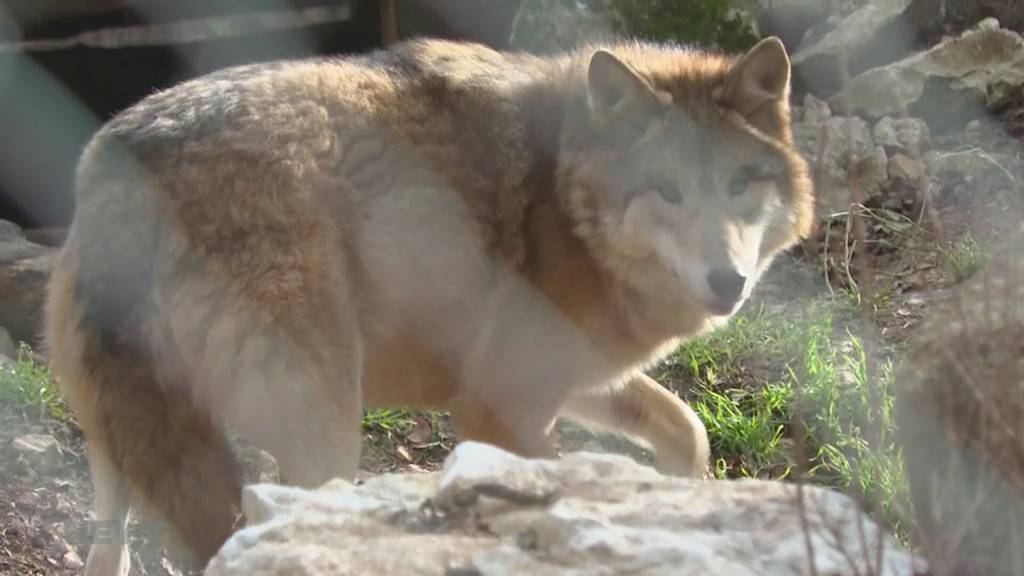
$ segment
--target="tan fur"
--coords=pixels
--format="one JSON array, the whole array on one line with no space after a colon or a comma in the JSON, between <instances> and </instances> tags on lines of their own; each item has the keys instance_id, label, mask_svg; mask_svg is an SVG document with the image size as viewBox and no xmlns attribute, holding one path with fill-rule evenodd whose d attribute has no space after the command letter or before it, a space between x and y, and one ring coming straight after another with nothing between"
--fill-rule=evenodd
<instances>
[{"instance_id":1,"label":"tan fur","mask_svg":"<svg viewBox=\"0 0 1024 576\"><path fill-rule=\"evenodd\" d=\"M360 411L364 405L447 408L461 437L486 441L526 455L550 454L547 432L560 411L620 429L654 445L660 468L677 474L702 474L709 453L705 430L691 409L640 371L666 354L677 341L723 323L774 255L809 232L813 203L806 165L793 150L788 117L788 61L778 41L768 40L739 61L702 52L638 44L591 48L553 58L503 54L471 44L417 40L369 57L273 63L226 70L151 96L109 122L87 147L78 170L76 217L50 289L47 333L57 375L90 443L98 519L124 523L129 490L165 515L200 561L205 561L232 530L239 483L219 424L226 422L276 456L288 481L311 486L335 476L353 477L358 460ZM747 276L743 292L712 306L703 273L723 266ZM89 556L88 575L128 570L124 547L98 545ZM771 170L749 177L749 191L730 199L720 183L741 167ZM649 175L659 173L687 196L677 207L650 191Z\"/></svg>"}]
</instances>

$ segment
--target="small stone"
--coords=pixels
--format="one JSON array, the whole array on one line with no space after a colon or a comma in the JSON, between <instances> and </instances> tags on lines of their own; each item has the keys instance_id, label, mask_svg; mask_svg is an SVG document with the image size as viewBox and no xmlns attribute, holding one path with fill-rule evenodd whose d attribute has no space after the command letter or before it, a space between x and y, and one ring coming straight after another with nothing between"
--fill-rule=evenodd
<instances>
[{"instance_id":1,"label":"small stone","mask_svg":"<svg viewBox=\"0 0 1024 576\"><path fill-rule=\"evenodd\" d=\"M868 198L874 197L882 194L889 178L888 169L888 164L889 160L883 146L876 146L872 154L862 159L857 166L857 173L858 181L862 189Z\"/></svg>"},{"instance_id":2,"label":"small stone","mask_svg":"<svg viewBox=\"0 0 1024 576\"><path fill-rule=\"evenodd\" d=\"M921 152L930 146L930 130L928 126L923 120L916 118L905 118L897 119L887 116L879 120L874 127L873 136L876 144L884 146L891 151L914 151Z\"/></svg>"},{"instance_id":3,"label":"small stone","mask_svg":"<svg viewBox=\"0 0 1024 576\"><path fill-rule=\"evenodd\" d=\"M840 116L832 116L822 123L798 122L793 125L795 143L801 152L812 164L816 170L820 167L822 174L821 192L817 206L818 216L828 219L834 213L849 210L850 201L848 165L852 157L855 163L851 166L857 167L863 159L875 154L875 148L871 134L871 127L866 121L857 117L848 118ZM849 136L852 132L853 152L851 154ZM823 136L825 147L821 147ZM818 157L820 152L824 153L822 157Z\"/></svg>"},{"instance_id":4,"label":"small stone","mask_svg":"<svg viewBox=\"0 0 1024 576\"><path fill-rule=\"evenodd\" d=\"M823 101L809 93L804 97L803 110L803 122L819 124L828 120L832 115L831 109L827 102Z\"/></svg>"},{"instance_id":5,"label":"small stone","mask_svg":"<svg viewBox=\"0 0 1024 576\"><path fill-rule=\"evenodd\" d=\"M979 22L976 27L979 30L985 31L988 30L998 30L1001 26L999 20L994 17L987 17Z\"/></svg>"},{"instance_id":6,"label":"small stone","mask_svg":"<svg viewBox=\"0 0 1024 576\"><path fill-rule=\"evenodd\" d=\"M278 463L274 457L266 451L259 450L256 457L256 466L258 470L258 483L279 483L279 468Z\"/></svg>"},{"instance_id":7,"label":"small stone","mask_svg":"<svg viewBox=\"0 0 1024 576\"><path fill-rule=\"evenodd\" d=\"M853 139L852 155L858 160L872 153L874 146L870 128L864 120L856 117L848 118L836 116L828 119L824 123L802 122L794 125L794 136L798 147L812 162L816 162L820 140L823 134L822 123L825 127L824 134L827 139L823 161L825 174L840 180L846 180L848 160L851 155L848 136L852 133Z\"/></svg>"},{"instance_id":8,"label":"small stone","mask_svg":"<svg viewBox=\"0 0 1024 576\"><path fill-rule=\"evenodd\" d=\"M898 154L889 159L888 172L892 179L913 185L921 182L924 176L924 166L919 161L902 154Z\"/></svg>"},{"instance_id":9,"label":"small stone","mask_svg":"<svg viewBox=\"0 0 1024 576\"><path fill-rule=\"evenodd\" d=\"M984 128L982 122L976 118L967 123L964 129L964 135L966 140L971 141L977 141L982 134Z\"/></svg>"},{"instance_id":10,"label":"small stone","mask_svg":"<svg viewBox=\"0 0 1024 576\"><path fill-rule=\"evenodd\" d=\"M64 568L70 570L79 570L83 568L84 564L78 554L73 550L68 550L62 557L61 562Z\"/></svg>"},{"instance_id":11,"label":"small stone","mask_svg":"<svg viewBox=\"0 0 1024 576\"><path fill-rule=\"evenodd\" d=\"M59 443L51 434L25 434L14 439L11 444L12 449L33 469L46 470L53 470L62 464L63 458Z\"/></svg>"}]
</instances>

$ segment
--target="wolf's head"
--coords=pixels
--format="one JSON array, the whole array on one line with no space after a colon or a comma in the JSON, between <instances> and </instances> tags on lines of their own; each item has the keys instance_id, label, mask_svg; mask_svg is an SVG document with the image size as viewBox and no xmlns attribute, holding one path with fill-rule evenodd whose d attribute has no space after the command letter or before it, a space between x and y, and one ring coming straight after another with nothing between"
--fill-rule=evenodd
<instances>
[{"instance_id":1,"label":"wolf's head","mask_svg":"<svg viewBox=\"0 0 1024 576\"><path fill-rule=\"evenodd\" d=\"M578 98L569 113L560 154L559 179L561 195L576 222L576 230L600 262L640 292L664 301L686 301L713 316L727 316L737 309L774 255L810 233L814 201L807 166L793 148L788 105L790 66L784 47L777 39L766 39L740 58L732 59L680 49L637 44L592 51L585 63L585 75Z\"/></svg>"}]
</instances>

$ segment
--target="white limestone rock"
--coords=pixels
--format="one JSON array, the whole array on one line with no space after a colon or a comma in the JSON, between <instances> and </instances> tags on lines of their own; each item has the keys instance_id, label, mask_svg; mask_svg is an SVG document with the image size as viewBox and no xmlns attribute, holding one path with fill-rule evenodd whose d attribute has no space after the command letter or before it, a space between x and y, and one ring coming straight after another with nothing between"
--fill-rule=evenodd
<instances>
[{"instance_id":1,"label":"white limestone rock","mask_svg":"<svg viewBox=\"0 0 1024 576\"><path fill-rule=\"evenodd\" d=\"M465 442L455 449L442 472L422 475L385 475L357 486L338 480L312 491L271 485L254 485L245 489L243 505L249 524L230 539L207 567L206 576L335 575L451 575L498 576L525 574L540 576L611 575L665 576L682 574L793 575L810 573L807 552L810 544L817 572L823 576L863 574L875 557L877 538L881 538L884 554L879 576L911 575L923 565L867 519L847 496L819 488L806 488L803 493L810 538L804 537L794 485L765 481L704 481L669 478L622 456L575 453L557 461L527 460L486 445Z\"/></svg>"}]
</instances>

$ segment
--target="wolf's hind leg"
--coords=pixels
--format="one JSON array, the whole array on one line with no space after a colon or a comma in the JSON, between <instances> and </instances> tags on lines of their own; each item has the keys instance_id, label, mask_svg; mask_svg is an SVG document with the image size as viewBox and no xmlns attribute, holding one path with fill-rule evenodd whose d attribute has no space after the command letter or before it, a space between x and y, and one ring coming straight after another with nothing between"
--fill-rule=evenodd
<instances>
[{"instance_id":1,"label":"wolf's hind leg","mask_svg":"<svg viewBox=\"0 0 1024 576\"><path fill-rule=\"evenodd\" d=\"M582 392L573 395L562 409L566 416L579 418L597 425L611 428L647 441L654 448L657 468L664 473L681 476L700 477L706 473L710 454L709 443L705 427L695 412L688 405L647 375L639 374L621 386L606 390Z\"/></svg>"},{"instance_id":2,"label":"wolf's hind leg","mask_svg":"<svg viewBox=\"0 0 1024 576\"><path fill-rule=\"evenodd\" d=\"M270 453L277 460L282 481L298 486L314 488L333 478L354 479L358 465L360 449L361 404L356 380L343 373L330 374L326 368L303 367L300 354L290 358L277 352L267 359L278 363L276 368L251 377L240 394L245 397L229 407L226 415L229 423L243 436ZM340 396L338 389L348 390L349 394Z\"/></svg>"},{"instance_id":3,"label":"wolf's hind leg","mask_svg":"<svg viewBox=\"0 0 1024 576\"><path fill-rule=\"evenodd\" d=\"M213 353L223 349L222 357L235 358L228 372L233 391L224 404L224 417L240 434L271 454L277 460L282 481L304 487L316 487L333 478L354 479L360 456L362 409L361 378L361 343L354 315L340 295L328 296L294 304L287 324L269 323L251 318L225 318L221 329L215 328L208 342Z\"/></svg>"},{"instance_id":4,"label":"wolf's hind leg","mask_svg":"<svg viewBox=\"0 0 1024 576\"><path fill-rule=\"evenodd\" d=\"M93 541L87 558L84 572L85 576L127 576L130 568L130 557L127 538L127 523L130 507L131 490L127 481L105 453L97 447L89 447L89 461L94 490L94 515L92 529Z\"/></svg>"},{"instance_id":5,"label":"wolf's hind leg","mask_svg":"<svg viewBox=\"0 0 1024 576\"><path fill-rule=\"evenodd\" d=\"M156 512L173 528L179 542L187 547L196 563L202 565L213 555L232 532L240 493L239 477L233 453L221 430L206 412L195 405L185 387L176 383L159 381L146 354L136 351L112 337L105 350L97 334L85 362L97 393L92 406L76 405L84 420L96 490L97 520L112 520L120 526L127 511L125 480L141 503ZM117 563L114 547L96 548L95 566Z\"/></svg>"}]
</instances>

